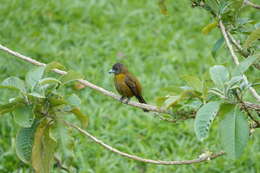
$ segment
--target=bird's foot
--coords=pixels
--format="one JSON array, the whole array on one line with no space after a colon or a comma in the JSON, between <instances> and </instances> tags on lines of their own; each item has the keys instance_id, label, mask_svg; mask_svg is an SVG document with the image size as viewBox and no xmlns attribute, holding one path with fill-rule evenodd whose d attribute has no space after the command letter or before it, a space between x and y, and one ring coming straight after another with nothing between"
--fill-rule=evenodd
<instances>
[{"instance_id":1,"label":"bird's foot","mask_svg":"<svg viewBox=\"0 0 260 173\"><path fill-rule=\"evenodd\" d=\"M124 102L125 97L123 95L120 99L120 102Z\"/></svg>"}]
</instances>

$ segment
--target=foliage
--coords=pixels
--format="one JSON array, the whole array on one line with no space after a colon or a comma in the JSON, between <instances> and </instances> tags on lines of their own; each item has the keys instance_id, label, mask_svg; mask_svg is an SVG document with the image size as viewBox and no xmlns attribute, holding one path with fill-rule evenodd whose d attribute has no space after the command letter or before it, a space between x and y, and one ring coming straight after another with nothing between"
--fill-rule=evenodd
<instances>
[{"instance_id":1,"label":"foliage","mask_svg":"<svg viewBox=\"0 0 260 173\"><path fill-rule=\"evenodd\" d=\"M49 71L59 66L53 66L53 62L45 67L38 67L33 69L26 74L26 80L24 81L16 77L10 77L4 80L1 85L1 88L6 88L16 90L18 91L18 96L10 99L9 103L1 105L1 112L2 114L10 112L12 113L16 122L21 128L16 137L16 149L18 157L24 162L31 165L37 173L49 173L52 167L57 144L55 139L51 135L51 130L55 128L55 124L57 124L59 119L67 114L74 114L86 129L88 123L87 116L82 113L79 108L81 101L79 97L74 94L68 97L67 99L58 93L58 88L67 83L83 77L75 72L69 72L60 79L45 77Z\"/></svg>"}]
</instances>

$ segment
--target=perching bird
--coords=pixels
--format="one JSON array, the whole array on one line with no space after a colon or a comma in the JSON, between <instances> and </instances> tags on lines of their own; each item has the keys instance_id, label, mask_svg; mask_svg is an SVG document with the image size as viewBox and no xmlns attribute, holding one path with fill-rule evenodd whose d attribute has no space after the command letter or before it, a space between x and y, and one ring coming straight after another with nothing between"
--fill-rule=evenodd
<instances>
[{"instance_id":1,"label":"perching bird","mask_svg":"<svg viewBox=\"0 0 260 173\"><path fill-rule=\"evenodd\" d=\"M129 101L131 97L135 96L141 104L142 103L146 103L146 102L142 96L142 90L141 85L137 78L131 74L128 70L124 65L120 63L115 63L112 68L109 72L110 73L114 73L114 80L115 86L120 95L122 96L120 100L123 101L124 98L127 98L127 102ZM148 112L148 110L144 109L142 109L146 112Z\"/></svg>"}]
</instances>

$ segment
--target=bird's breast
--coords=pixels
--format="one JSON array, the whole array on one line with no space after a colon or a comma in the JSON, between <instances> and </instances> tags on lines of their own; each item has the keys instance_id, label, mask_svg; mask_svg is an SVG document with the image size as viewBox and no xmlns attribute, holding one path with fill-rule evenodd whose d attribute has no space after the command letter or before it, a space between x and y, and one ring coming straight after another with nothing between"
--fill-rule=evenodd
<instances>
[{"instance_id":1,"label":"bird's breast","mask_svg":"<svg viewBox=\"0 0 260 173\"><path fill-rule=\"evenodd\" d=\"M126 75L124 74L117 74L116 76L115 74L114 83L115 81L115 86L117 90L120 94L121 95L127 97L132 97L133 95L132 91L131 90L127 85L125 82Z\"/></svg>"}]
</instances>

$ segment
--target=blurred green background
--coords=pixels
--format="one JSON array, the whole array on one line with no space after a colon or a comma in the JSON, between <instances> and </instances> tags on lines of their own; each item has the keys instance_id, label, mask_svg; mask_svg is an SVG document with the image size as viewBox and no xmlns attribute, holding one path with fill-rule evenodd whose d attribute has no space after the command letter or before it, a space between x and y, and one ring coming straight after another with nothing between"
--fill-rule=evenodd
<instances>
[{"instance_id":1,"label":"blurred green background","mask_svg":"<svg viewBox=\"0 0 260 173\"><path fill-rule=\"evenodd\" d=\"M172 88L186 85L182 79L182 75L193 75L208 80L208 68L215 64L223 64L230 68L234 67L227 51L222 47L215 60L211 55L211 50L216 40L220 38L220 32L216 29L206 36L201 33L201 29L212 21L208 13L200 9L192 9L189 0L166 2L170 16L165 16L160 13L157 1L123 0L73 0L45 0L1 0L0 9L0 43L16 51L45 63L58 61L68 68L80 72L85 75L87 80L107 89L115 92L113 85L113 77L107 73L113 64L119 61L128 66L129 70L137 76L142 83L144 91L143 95L149 104L156 104L156 98L170 93ZM202 143L197 140L193 128L193 120L189 120L175 124L161 121L151 113L145 113L140 109L124 105L89 88L76 91L70 85L66 89L66 94L74 92L82 98L82 109L90 118L89 132L110 145L123 151L147 158L162 160L182 160L195 158L203 152L208 150L216 152L221 150L216 122L214 123L208 139ZM119 173L133 173L200 172L241 172L254 173L260 171L260 149L259 130L251 137L245 152L241 158L235 161L221 157L205 163L175 166L165 166L146 164L124 158L108 151L81 135L75 131L68 130L68 135L64 133L64 139L72 139L68 144L68 149L65 153L67 157L63 161L73 172L88 173L104 173L108 172ZM33 172L30 168L22 163L16 156L14 142L18 127L9 114L0 117L0 172ZM18 76L23 79L26 72L34 66L0 51L0 81L10 76ZM255 19L260 19L260 14L249 8L243 15ZM259 74L254 68L247 71L250 81L254 82ZM1 92L0 103L7 102L7 92ZM53 172L63 172L59 169L55 168ZM74 118L73 122L78 123Z\"/></svg>"}]
</instances>

